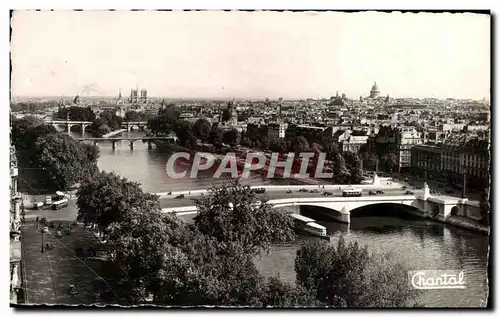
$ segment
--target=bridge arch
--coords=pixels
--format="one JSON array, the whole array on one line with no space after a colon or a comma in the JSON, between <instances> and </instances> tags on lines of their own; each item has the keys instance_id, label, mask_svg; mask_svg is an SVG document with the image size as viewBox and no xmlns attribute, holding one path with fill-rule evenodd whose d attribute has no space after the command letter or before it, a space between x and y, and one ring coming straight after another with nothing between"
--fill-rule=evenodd
<instances>
[{"instance_id":1,"label":"bridge arch","mask_svg":"<svg viewBox=\"0 0 500 317\"><path fill-rule=\"evenodd\" d=\"M68 124L70 132L82 132L82 125L80 124Z\"/></svg>"},{"instance_id":2,"label":"bridge arch","mask_svg":"<svg viewBox=\"0 0 500 317\"><path fill-rule=\"evenodd\" d=\"M385 217L386 216L392 216L402 218L414 218L418 215L422 215L422 207L418 201L411 204L403 204L399 202L387 202L375 203L366 205L350 210L351 218L355 218L379 216Z\"/></svg>"},{"instance_id":3,"label":"bridge arch","mask_svg":"<svg viewBox=\"0 0 500 317\"><path fill-rule=\"evenodd\" d=\"M66 131L67 129L67 125L62 123L54 123L56 124L52 124L56 129L58 131Z\"/></svg>"}]
</instances>

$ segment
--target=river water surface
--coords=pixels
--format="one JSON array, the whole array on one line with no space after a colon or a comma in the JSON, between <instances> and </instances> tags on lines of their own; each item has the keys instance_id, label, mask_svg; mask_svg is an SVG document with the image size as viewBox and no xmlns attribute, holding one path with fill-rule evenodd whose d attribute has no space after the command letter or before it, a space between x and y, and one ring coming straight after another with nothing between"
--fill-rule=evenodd
<instances>
[{"instance_id":1,"label":"river water surface","mask_svg":"<svg viewBox=\"0 0 500 317\"><path fill-rule=\"evenodd\" d=\"M486 305L488 288L487 271L488 237L482 234L427 220L405 220L393 217L352 217L350 226L333 222L318 222L327 227L329 234L334 237L332 243L336 244L342 234L346 241L356 241L360 244L368 246L370 251L391 252L396 259L405 263L413 270L445 269L450 270L465 271L467 282L467 289L435 290L423 291L422 298L423 304L428 307L480 307ZM110 143L103 142L99 145L100 151L99 168L109 172L113 171L131 180L141 183L144 190L150 192L160 192L206 188L221 182L209 178L203 179L168 179L165 169L169 155L152 150L147 150L147 145L137 140L132 151L127 141L117 142L117 148L113 150ZM302 242L311 237L299 236L298 240L292 243L273 246L271 252L257 260L258 267L265 276L276 276L289 281L295 281L294 262L296 252ZM257 177L246 182L253 185L270 184L274 182ZM192 217L184 216L185 221L191 221ZM140 135L130 131L130 135Z\"/></svg>"}]
</instances>

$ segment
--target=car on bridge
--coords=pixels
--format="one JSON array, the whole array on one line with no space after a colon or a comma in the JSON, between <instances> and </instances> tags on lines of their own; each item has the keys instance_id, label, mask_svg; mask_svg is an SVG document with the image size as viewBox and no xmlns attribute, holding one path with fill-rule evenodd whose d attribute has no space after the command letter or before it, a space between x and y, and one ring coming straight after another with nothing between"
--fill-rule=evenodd
<instances>
[{"instance_id":1,"label":"car on bridge","mask_svg":"<svg viewBox=\"0 0 500 317\"><path fill-rule=\"evenodd\" d=\"M292 189L291 191L290 189L285 192L288 194L292 193Z\"/></svg>"},{"instance_id":2,"label":"car on bridge","mask_svg":"<svg viewBox=\"0 0 500 317\"><path fill-rule=\"evenodd\" d=\"M255 188L257 189L253 189L252 191L257 194L262 194L266 192L266 189L264 188Z\"/></svg>"},{"instance_id":3,"label":"car on bridge","mask_svg":"<svg viewBox=\"0 0 500 317\"><path fill-rule=\"evenodd\" d=\"M380 190L376 190L376 194L384 194L384 191Z\"/></svg>"},{"instance_id":4,"label":"car on bridge","mask_svg":"<svg viewBox=\"0 0 500 317\"><path fill-rule=\"evenodd\" d=\"M308 190L304 188L302 188L298 191L301 192L308 192Z\"/></svg>"},{"instance_id":5,"label":"car on bridge","mask_svg":"<svg viewBox=\"0 0 500 317\"><path fill-rule=\"evenodd\" d=\"M413 195L414 193L410 191L406 191L405 194L406 195Z\"/></svg>"},{"instance_id":6,"label":"car on bridge","mask_svg":"<svg viewBox=\"0 0 500 317\"><path fill-rule=\"evenodd\" d=\"M177 199L181 199L185 198L185 195L183 194L181 194L175 197Z\"/></svg>"},{"instance_id":7,"label":"car on bridge","mask_svg":"<svg viewBox=\"0 0 500 317\"><path fill-rule=\"evenodd\" d=\"M317 193L321 192L317 189L312 189L314 190L310 190L310 193Z\"/></svg>"},{"instance_id":8,"label":"car on bridge","mask_svg":"<svg viewBox=\"0 0 500 317\"><path fill-rule=\"evenodd\" d=\"M375 191L371 190L369 191L369 195L377 195L377 193Z\"/></svg>"},{"instance_id":9,"label":"car on bridge","mask_svg":"<svg viewBox=\"0 0 500 317\"><path fill-rule=\"evenodd\" d=\"M331 192L326 191L322 194L325 196L331 196L334 194Z\"/></svg>"}]
</instances>

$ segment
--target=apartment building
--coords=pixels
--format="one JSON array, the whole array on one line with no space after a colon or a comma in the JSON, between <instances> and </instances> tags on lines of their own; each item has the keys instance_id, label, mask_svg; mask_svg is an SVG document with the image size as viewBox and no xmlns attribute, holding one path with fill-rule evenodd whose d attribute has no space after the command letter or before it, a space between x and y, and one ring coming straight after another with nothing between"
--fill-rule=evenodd
<instances>
[{"instance_id":1,"label":"apartment building","mask_svg":"<svg viewBox=\"0 0 500 317\"><path fill-rule=\"evenodd\" d=\"M423 144L422 134L414 127L402 127L397 130L395 136L396 146L399 163L399 169L403 170L407 169L411 167L411 149L416 145Z\"/></svg>"},{"instance_id":2,"label":"apartment building","mask_svg":"<svg viewBox=\"0 0 500 317\"><path fill-rule=\"evenodd\" d=\"M451 184L462 185L464 176L468 187L480 189L484 188L489 181L490 177L490 160L489 141L484 139L472 138L465 136L460 136L442 145L441 168L442 173L446 176L447 181Z\"/></svg>"},{"instance_id":3,"label":"apartment building","mask_svg":"<svg viewBox=\"0 0 500 317\"><path fill-rule=\"evenodd\" d=\"M333 135L333 131L331 127L324 127L305 125L299 125L293 124L289 125L285 132L285 138L292 139L299 136L303 136L307 139L309 143L320 143L326 137L330 137Z\"/></svg>"},{"instance_id":4,"label":"apartment building","mask_svg":"<svg viewBox=\"0 0 500 317\"><path fill-rule=\"evenodd\" d=\"M445 182L451 185L462 186L465 177L468 188L483 189L487 186L490 178L490 164L489 141L485 139L473 138L469 138L465 136L458 136L438 146L422 145L413 146L411 153L411 160L412 172L422 177L427 171L427 177Z\"/></svg>"},{"instance_id":5,"label":"apartment building","mask_svg":"<svg viewBox=\"0 0 500 317\"><path fill-rule=\"evenodd\" d=\"M428 179L439 179L441 175L441 147L437 146L427 145L417 145L411 148L411 161L412 173L421 177L427 176Z\"/></svg>"},{"instance_id":6,"label":"apartment building","mask_svg":"<svg viewBox=\"0 0 500 317\"><path fill-rule=\"evenodd\" d=\"M358 153L361 148L363 145L367 144L367 143L369 136L367 135L352 135L352 134L340 142L342 150L342 151L347 152L349 152L347 151Z\"/></svg>"},{"instance_id":7,"label":"apartment building","mask_svg":"<svg viewBox=\"0 0 500 317\"><path fill-rule=\"evenodd\" d=\"M20 237L21 233L20 229L21 219L21 197L18 191L18 185L17 181L18 175L17 159L16 157L15 148L11 145L10 152L10 194L11 198L10 215L10 304L17 304L22 294L20 293L22 284L21 275L21 246Z\"/></svg>"},{"instance_id":8,"label":"apartment building","mask_svg":"<svg viewBox=\"0 0 500 317\"><path fill-rule=\"evenodd\" d=\"M284 123L271 123L267 125L267 136L270 141L276 140L285 137L285 134L288 127L288 124Z\"/></svg>"}]
</instances>

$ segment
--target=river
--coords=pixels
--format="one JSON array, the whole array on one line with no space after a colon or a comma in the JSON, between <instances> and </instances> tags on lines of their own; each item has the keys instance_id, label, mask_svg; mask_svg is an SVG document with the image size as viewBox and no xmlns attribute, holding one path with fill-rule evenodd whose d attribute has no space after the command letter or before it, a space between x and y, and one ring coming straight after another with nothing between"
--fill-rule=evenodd
<instances>
[{"instance_id":1,"label":"river","mask_svg":"<svg viewBox=\"0 0 500 317\"><path fill-rule=\"evenodd\" d=\"M445 269L450 270L465 270L467 285L466 289L432 290L423 291L421 300L426 307L481 307L486 305L488 291L487 268L488 238L482 234L427 220L411 220L385 216L352 218L350 225L319 221L319 223L327 227L329 235L335 237L331 243L336 243L342 234L346 241L356 241L360 244L368 246L370 251L391 252L397 260L404 262L413 270ZM118 143L114 151L111 144L106 142L99 143L100 155L98 165L102 170L115 172L131 180L141 183L144 190L150 192L160 192L195 189L210 187L214 183L213 179L168 179L165 169L168 155L147 149L147 144L137 141L132 151L126 140ZM270 254L262 256L257 262L259 268L266 277L278 275L283 279L295 282L294 261L296 251L303 241L310 238L300 235L298 240L292 243L273 246ZM256 177L246 182L253 185L274 183L273 181ZM190 221L192 217L186 216L185 220ZM139 135L135 132L128 132L132 135Z\"/></svg>"}]
</instances>

